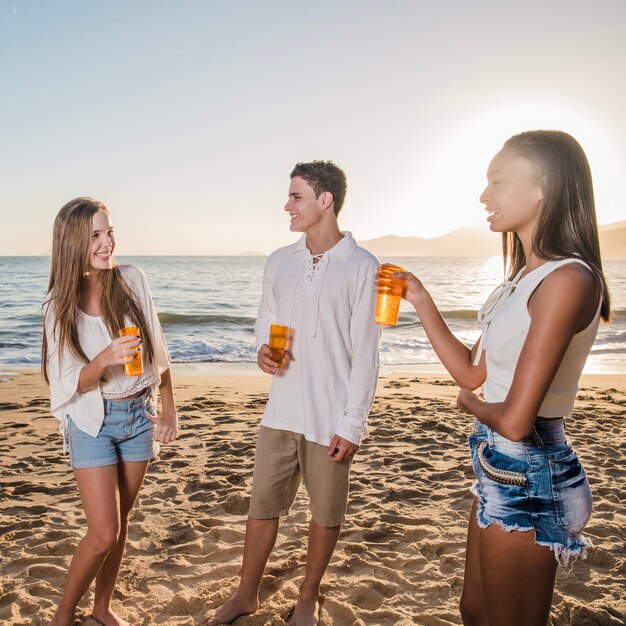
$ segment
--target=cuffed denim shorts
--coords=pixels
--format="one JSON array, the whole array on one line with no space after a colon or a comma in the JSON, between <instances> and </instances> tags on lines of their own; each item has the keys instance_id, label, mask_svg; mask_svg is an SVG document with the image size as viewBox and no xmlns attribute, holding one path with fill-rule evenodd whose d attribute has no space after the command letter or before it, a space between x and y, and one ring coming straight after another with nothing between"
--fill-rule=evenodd
<instances>
[{"instance_id":1,"label":"cuffed denim shorts","mask_svg":"<svg viewBox=\"0 0 626 626\"><path fill-rule=\"evenodd\" d=\"M154 425L146 416L146 411L155 416L155 409L150 388L147 388L143 395L131 400L119 401L103 400L105 417L98 435L94 437L79 429L70 418L69 423L69 436L70 458L72 467L78 469L100 467L116 464L120 461L131 462L139 462L154 459L159 453L159 444L153 440Z\"/></svg>"},{"instance_id":2,"label":"cuffed denim shorts","mask_svg":"<svg viewBox=\"0 0 626 626\"><path fill-rule=\"evenodd\" d=\"M482 529L495 522L506 531L535 531L535 543L551 548L559 564L566 565L570 557L585 556L585 551L592 543L580 534L589 519L592 509L592 497L588 481L576 454L569 445L565 432L563 418L549 421L537 421L529 437L518 442L506 439L478 421L474 423L469 438L473 469L477 479L471 490L478 499L477 522Z\"/></svg>"}]
</instances>

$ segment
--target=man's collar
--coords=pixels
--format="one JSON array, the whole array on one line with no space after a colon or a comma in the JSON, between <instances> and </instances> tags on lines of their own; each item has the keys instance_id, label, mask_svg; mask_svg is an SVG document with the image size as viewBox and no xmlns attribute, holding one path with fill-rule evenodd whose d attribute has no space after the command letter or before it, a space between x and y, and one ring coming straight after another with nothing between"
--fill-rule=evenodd
<instances>
[{"instance_id":1,"label":"man's collar","mask_svg":"<svg viewBox=\"0 0 626 626\"><path fill-rule=\"evenodd\" d=\"M346 260L358 245L349 231L341 231L343 236L341 240L337 242L334 246L325 253L329 253L334 256L336 255ZM306 234L303 234L290 254L294 254L300 252L308 251L306 244Z\"/></svg>"}]
</instances>

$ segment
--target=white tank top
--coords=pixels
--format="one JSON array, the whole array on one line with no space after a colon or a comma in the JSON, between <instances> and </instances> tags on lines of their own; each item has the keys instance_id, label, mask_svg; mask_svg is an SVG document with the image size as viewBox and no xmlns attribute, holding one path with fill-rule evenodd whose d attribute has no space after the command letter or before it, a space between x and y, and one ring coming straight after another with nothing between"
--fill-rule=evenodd
<instances>
[{"instance_id":1,"label":"white tank top","mask_svg":"<svg viewBox=\"0 0 626 626\"><path fill-rule=\"evenodd\" d=\"M480 358L481 349L485 349L487 378L484 387L484 399L489 402L503 402L507 397L521 351L527 336L531 320L528 310L528 301L541 282L554 270L568 263L576 262L588 267L586 263L576 258L569 258L545 263L521 278L523 268L512 281L506 281L496 289L482 307L478 317L483 324L483 335L477 359ZM571 414L578 388L579 379L598 330L602 298L600 298L595 316L587 327L573 336L538 413L542 417L559 417Z\"/></svg>"}]
</instances>

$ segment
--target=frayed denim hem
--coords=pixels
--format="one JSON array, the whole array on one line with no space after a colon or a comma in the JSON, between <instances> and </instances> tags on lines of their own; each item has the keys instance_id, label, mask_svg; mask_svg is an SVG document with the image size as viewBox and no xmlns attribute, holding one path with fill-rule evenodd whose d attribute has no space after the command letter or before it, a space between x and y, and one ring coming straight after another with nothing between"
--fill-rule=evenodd
<instances>
[{"instance_id":1,"label":"frayed denim hem","mask_svg":"<svg viewBox=\"0 0 626 626\"><path fill-rule=\"evenodd\" d=\"M589 538L582 536L578 536L574 541L568 541L567 546L560 543L555 543L535 541L538 545L547 547L553 552L558 564L565 569L568 567L571 558L573 563L577 558L586 559L587 555L587 549L592 547L593 543Z\"/></svg>"},{"instance_id":2,"label":"frayed denim hem","mask_svg":"<svg viewBox=\"0 0 626 626\"><path fill-rule=\"evenodd\" d=\"M502 520L495 518L488 519L482 515L480 504L477 508L476 519L478 526L482 529L489 527L493 523L494 523L503 530L508 533L515 531L522 532L527 532L535 529L532 526L528 527L523 527L518 524L511 525L505 524Z\"/></svg>"},{"instance_id":3,"label":"frayed denim hem","mask_svg":"<svg viewBox=\"0 0 626 626\"><path fill-rule=\"evenodd\" d=\"M570 563L570 558L573 563L577 558L586 559L587 555L587 549L593 547L592 541L587 537L580 535L573 540L568 540L567 545L557 542L548 542L538 541L535 533L535 543L540 546L547 547L553 552L558 565L567 570ZM524 532L535 530L533 526L527 527L523 527L517 524L509 525L496 518L486 518L483 513L483 507L477 481L470 489L473 495L477 496L478 504L476 511L476 520L478 525L482 530L494 523L503 530L508 533L515 531Z\"/></svg>"}]
</instances>

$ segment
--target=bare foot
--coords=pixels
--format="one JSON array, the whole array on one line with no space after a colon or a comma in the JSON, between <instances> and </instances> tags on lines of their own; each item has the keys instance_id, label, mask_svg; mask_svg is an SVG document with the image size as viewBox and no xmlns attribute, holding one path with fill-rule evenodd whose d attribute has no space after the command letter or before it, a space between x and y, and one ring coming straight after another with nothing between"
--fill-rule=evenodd
<instances>
[{"instance_id":1,"label":"bare foot","mask_svg":"<svg viewBox=\"0 0 626 626\"><path fill-rule=\"evenodd\" d=\"M71 626L74 622L74 614L69 615L65 615L61 613L60 607L58 607L55 612L51 620L48 624L48 626Z\"/></svg>"},{"instance_id":2,"label":"bare foot","mask_svg":"<svg viewBox=\"0 0 626 626\"><path fill-rule=\"evenodd\" d=\"M113 610L109 608L110 609L96 611L95 608L91 615L90 618L103 626L131 626L130 623L124 620L116 614Z\"/></svg>"},{"instance_id":3,"label":"bare foot","mask_svg":"<svg viewBox=\"0 0 626 626\"><path fill-rule=\"evenodd\" d=\"M296 605L291 615L289 623L290 626L315 626L319 624L321 606L319 596L309 597L299 595Z\"/></svg>"},{"instance_id":4,"label":"bare foot","mask_svg":"<svg viewBox=\"0 0 626 626\"><path fill-rule=\"evenodd\" d=\"M223 605L217 609L213 618L206 622L206 626L218 626L224 624L229 624L239 617L244 615L248 615L256 612L259 607L258 599L247 599L240 597L237 592L234 596Z\"/></svg>"}]
</instances>

